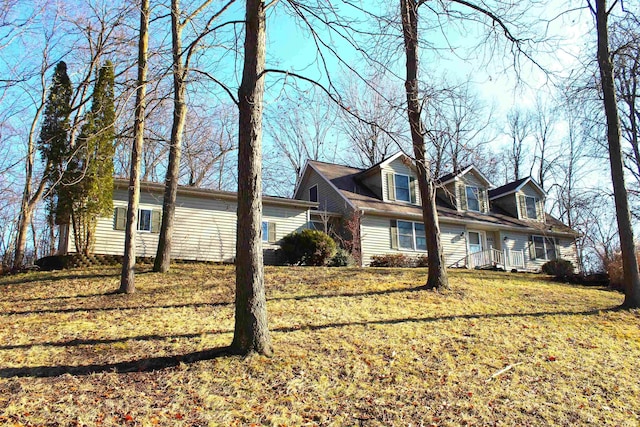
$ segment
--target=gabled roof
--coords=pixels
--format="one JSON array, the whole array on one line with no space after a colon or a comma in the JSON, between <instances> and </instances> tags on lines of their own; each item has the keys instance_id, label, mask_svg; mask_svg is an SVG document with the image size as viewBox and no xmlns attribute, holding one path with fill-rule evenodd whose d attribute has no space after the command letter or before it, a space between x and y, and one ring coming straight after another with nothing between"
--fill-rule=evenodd
<instances>
[{"instance_id":1,"label":"gabled roof","mask_svg":"<svg viewBox=\"0 0 640 427\"><path fill-rule=\"evenodd\" d=\"M489 199L492 200L514 193L518 191L530 182L542 195L546 196L547 194L537 182L530 177L525 177L489 191Z\"/></svg>"},{"instance_id":2,"label":"gabled roof","mask_svg":"<svg viewBox=\"0 0 640 427\"><path fill-rule=\"evenodd\" d=\"M237 201L237 192L208 189L181 185L178 188L178 195L191 196L201 198L217 199ZM275 196L269 196L263 195L262 200L264 204L302 208L304 209L317 208L318 203L314 202ZM165 189L165 184L145 181L140 184L141 190L153 193L158 193L163 194ZM114 178L114 187L118 189L128 189L130 180L122 178Z\"/></svg>"},{"instance_id":3,"label":"gabled roof","mask_svg":"<svg viewBox=\"0 0 640 427\"><path fill-rule=\"evenodd\" d=\"M493 185L489 179L477 168L473 165L469 165L440 177L436 181L437 185L445 185L456 180L458 178L472 171L476 173L482 180L484 180L488 187L493 187Z\"/></svg>"},{"instance_id":4,"label":"gabled roof","mask_svg":"<svg viewBox=\"0 0 640 427\"><path fill-rule=\"evenodd\" d=\"M413 160L407 155L404 152L400 151L389 157L366 169L360 171L361 177L372 175L388 165L392 162L399 158L403 157L413 166Z\"/></svg>"},{"instance_id":5,"label":"gabled roof","mask_svg":"<svg viewBox=\"0 0 640 427\"><path fill-rule=\"evenodd\" d=\"M310 168L315 171L333 187L353 209L361 210L370 215L403 218L418 220L422 219L422 210L421 206L395 202L384 202L370 190L358 179L363 170L358 168L316 161L308 161L304 169ZM494 209L488 214L464 211L460 212L449 206L441 200L437 198L437 209L440 220L444 222L494 227L499 229L518 230L525 232L576 234L575 232L556 220L549 223L532 224L532 222L514 218L498 208Z\"/></svg>"}]
</instances>

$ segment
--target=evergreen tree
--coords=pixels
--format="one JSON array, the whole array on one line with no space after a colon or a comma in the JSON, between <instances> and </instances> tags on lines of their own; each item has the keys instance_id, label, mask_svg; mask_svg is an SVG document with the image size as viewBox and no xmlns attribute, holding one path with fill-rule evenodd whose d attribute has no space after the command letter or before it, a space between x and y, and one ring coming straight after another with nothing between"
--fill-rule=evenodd
<instances>
[{"instance_id":1,"label":"evergreen tree","mask_svg":"<svg viewBox=\"0 0 640 427\"><path fill-rule=\"evenodd\" d=\"M69 164L65 178L69 183L60 193L58 207L58 216L70 218L73 225L75 246L78 252L87 254L91 252L95 238L94 233L98 217L110 214L113 208L113 179L114 167L113 163L115 134L114 127L115 118L114 95L114 71L112 62L108 61L100 68L92 97L92 107L86 118L86 122L81 131L76 149L76 156Z\"/></svg>"},{"instance_id":2,"label":"evergreen tree","mask_svg":"<svg viewBox=\"0 0 640 427\"><path fill-rule=\"evenodd\" d=\"M69 119L71 108L72 85L67 73L67 64L61 60L56 66L51 87L45 106L45 110L38 145L42 158L45 163L45 177L49 190L47 196L47 204L51 215L56 210L57 196L56 188L62 180L67 168L67 161L71 152L69 144L69 132L70 128Z\"/></svg>"}]
</instances>

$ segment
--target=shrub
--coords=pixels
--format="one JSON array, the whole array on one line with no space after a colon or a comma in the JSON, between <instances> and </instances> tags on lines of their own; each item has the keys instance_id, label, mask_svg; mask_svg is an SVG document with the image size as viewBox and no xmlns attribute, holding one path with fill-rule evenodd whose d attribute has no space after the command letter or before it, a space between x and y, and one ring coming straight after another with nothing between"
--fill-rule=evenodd
<instances>
[{"instance_id":1,"label":"shrub","mask_svg":"<svg viewBox=\"0 0 640 427\"><path fill-rule=\"evenodd\" d=\"M421 255L415 258L414 266L417 267L428 267L428 255Z\"/></svg>"},{"instance_id":2,"label":"shrub","mask_svg":"<svg viewBox=\"0 0 640 427\"><path fill-rule=\"evenodd\" d=\"M406 255L402 254L385 254L383 255L374 255L370 265L373 267L411 267L413 263L412 259Z\"/></svg>"},{"instance_id":3,"label":"shrub","mask_svg":"<svg viewBox=\"0 0 640 427\"><path fill-rule=\"evenodd\" d=\"M541 269L543 273L547 274L552 275L557 278L565 279L573 275L575 270L574 266L570 261L562 259L558 259L549 261L542 265Z\"/></svg>"},{"instance_id":4,"label":"shrub","mask_svg":"<svg viewBox=\"0 0 640 427\"><path fill-rule=\"evenodd\" d=\"M325 233L315 230L306 229L299 232L293 232L283 238L280 244L282 254L287 264L298 265L307 265L318 266L325 265L334 255L336 251L336 245L333 239Z\"/></svg>"},{"instance_id":5,"label":"shrub","mask_svg":"<svg viewBox=\"0 0 640 427\"><path fill-rule=\"evenodd\" d=\"M605 267L609 278L609 287L615 290L624 290L624 274L623 269L622 256L620 252L617 252L612 258L612 259L605 263ZM637 253L638 261L640 264L640 253Z\"/></svg>"},{"instance_id":6,"label":"shrub","mask_svg":"<svg viewBox=\"0 0 640 427\"><path fill-rule=\"evenodd\" d=\"M351 266L355 264L353 256L346 250L342 248L338 248L335 254L331 259L328 264L328 266L333 267L342 267Z\"/></svg>"}]
</instances>

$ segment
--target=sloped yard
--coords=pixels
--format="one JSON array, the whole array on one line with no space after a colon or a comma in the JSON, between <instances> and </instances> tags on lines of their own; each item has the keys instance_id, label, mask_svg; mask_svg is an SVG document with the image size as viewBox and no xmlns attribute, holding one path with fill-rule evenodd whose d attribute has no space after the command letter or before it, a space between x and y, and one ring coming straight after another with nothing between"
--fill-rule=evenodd
<instances>
[{"instance_id":1,"label":"sloped yard","mask_svg":"<svg viewBox=\"0 0 640 427\"><path fill-rule=\"evenodd\" d=\"M182 426L223 425L438 425L602 425L635 426L640 425L640 311L615 311L623 296L601 289L554 284L540 276L468 271L451 271L452 290L441 293L414 290L425 281L425 269L380 269L266 268L269 318L276 355L271 358L218 357L218 350L231 343L233 328L233 268L228 266L176 265L167 276L143 271L137 275L138 294L131 296L109 294L118 287L119 269L100 268L0 277L0 424L39 426L95 425Z\"/></svg>"}]
</instances>

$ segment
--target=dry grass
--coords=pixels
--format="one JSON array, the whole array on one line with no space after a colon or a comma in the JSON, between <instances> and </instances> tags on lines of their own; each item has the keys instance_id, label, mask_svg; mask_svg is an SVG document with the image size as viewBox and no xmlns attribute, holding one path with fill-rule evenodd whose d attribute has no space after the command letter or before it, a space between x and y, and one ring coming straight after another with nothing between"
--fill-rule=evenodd
<instances>
[{"instance_id":1,"label":"dry grass","mask_svg":"<svg viewBox=\"0 0 640 427\"><path fill-rule=\"evenodd\" d=\"M230 344L233 326L233 267L176 265L167 276L146 272L137 275L138 294L130 296L108 294L118 287L118 270L98 269L42 273L0 278L0 424L46 426L88 425L187 426L218 425L450 425L602 425L635 426L640 425L640 312L612 310L622 302L622 295L598 289L566 286L540 280L540 276L458 271L451 272L452 291L438 293L414 290L425 281L425 270L372 269L267 268L269 314L275 357L213 357L206 351ZM158 370L148 370L154 363L169 366ZM177 359L197 361L176 364Z\"/></svg>"}]
</instances>

